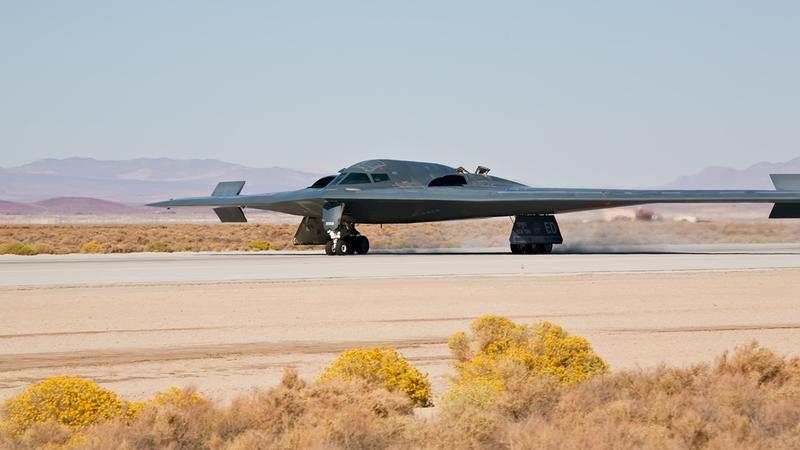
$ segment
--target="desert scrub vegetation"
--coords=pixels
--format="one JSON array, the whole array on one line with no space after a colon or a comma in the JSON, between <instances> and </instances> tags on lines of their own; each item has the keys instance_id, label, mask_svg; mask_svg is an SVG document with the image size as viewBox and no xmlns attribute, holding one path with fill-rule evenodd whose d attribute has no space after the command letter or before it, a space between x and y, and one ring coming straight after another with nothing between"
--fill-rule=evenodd
<instances>
[{"instance_id":1,"label":"desert scrub vegetation","mask_svg":"<svg viewBox=\"0 0 800 450\"><path fill-rule=\"evenodd\" d=\"M547 379L510 385L489 403L479 408L469 404L459 410L445 408L431 425L432 434L454 447L491 448L566 448L767 449L799 448L800 442L800 363L797 358L786 359L754 343L721 356L714 364L698 364L683 368L661 366L645 370L632 370L595 377L587 381L564 386Z\"/></svg>"},{"instance_id":2,"label":"desert scrub vegetation","mask_svg":"<svg viewBox=\"0 0 800 450\"><path fill-rule=\"evenodd\" d=\"M56 376L31 385L19 395L5 402L4 411L6 418L2 427L14 434L22 435L36 424L52 421L73 429L80 429L125 414L126 404L114 393L101 387L92 381L70 376Z\"/></svg>"},{"instance_id":3,"label":"desert scrub vegetation","mask_svg":"<svg viewBox=\"0 0 800 450\"><path fill-rule=\"evenodd\" d=\"M418 406L431 406L431 387L427 377L405 360L395 349L387 347L380 348L357 348L346 351L339 355L333 363L323 371L320 380L326 380L341 379L347 381L358 379L381 386L393 392L400 392L408 396L413 403Z\"/></svg>"},{"instance_id":4,"label":"desert scrub vegetation","mask_svg":"<svg viewBox=\"0 0 800 450\"><path fill-rule=\"evenodd\" d=\"M114 448L143 449L181 448L186 449L358 448L377 449L400 445L413 439L411 432L415 426L412 401L406 396L359 379L350 381L338 379L308 383L298 378L296 372L287 370L280 385L266 390L260 389L235 399L228 405L220 405L198 395L189 389L167 391L167 395L144 402L132 421L119 417L101 422L87 428L73 429L52 421L39 423L23 435L0 431L0 448L23 449L35 448L106 449Z\"/></svg>"},{"instance_id":5,"label":"desert scrub vegetation","mask_svg":"<svg viewBox=\"0 0 800 450\"><path fill-rule=\"evenodd\" d=\"M157 241L150 244L146 247L146 252L163 252L170 253L175 251L170 244L161 241Z\"/></svg>"},{"instance_id":6,"label":"desert scrub vegetation","mask_svg":"<svg viewBox=\"0 0 800 450\"><path fill-rule=\"evenodd\" d=\"M174 251L260 251L267 242L271 250L315 248L292 245L292 240L297 224L246 223L241 224L61 225L0 225L0 243L19 242L27 245L46 244L53 253L78 253L83 243L93 241L102 246L105 253L126 253L147 251L152 245L167 246ZM676 223L668 222L594 222L584 223L561 221L561 229L568 245L681 244L712 243L792 243L800 241L800 227L793 223L763 222ZM463 222L390 225L363 225L358 229L370 238L371 247L375 249L416 248L495 247L507 247L511 223L507 219Z\"/></svg>"},{"instance_id":7,"label":"desert scrub vegetation","mask_svg":"<svg viewBox=\"0 0 800 450\"><path fill-rule=\"evenodd\" d=\"M250 241L248 245L250 250L259 251L264 251L271 250L272 246L269 241L261 239L256 239Z\"/></svg>"},{"instance_id":8,"label":"desert scrub vegetation","mask_svg":"<svg viewBox=\"0 0 800 450\"><path fill-rule=\"evenodd\" d=\"M14 240L12 240L0 245L0 254L24 255L29 256L40 254L46 254L53 253L53 250L51 246L47 244L39 242L32 244L27 244Z\"/></svg>"},{"instance_id":9,"label":"desert scrub vegetation","mask_svg":"<svg viewBox=\"0 0 800 450\"><path fill-rule=\"evenodd\" d=\"M105 253L106 251L104 247L96 242L91 241L81 244L79 251L81 253Z\"/></svg>"},{"instance_id":10,"label":"desert scrub vegetation","mask_svg":"<svg viewBox=\"0 0 800 450\"><path fill-rule=\"evenodd\" d=\"M543 377L552 378L555 382L566 385L577 383L607 372L609 366L593 351L589 342L581 337L571 335L558 325L547 322L531 325L517 324L504 317L496 316L485 316L473 321L469 335L463 332L455 333L447 343L456 361L457 376L454 382L455 386L476 385L485 386L495 390L503 390L514 378L521 377L523 381Z\"/></svg>"},{"instance_id":11,"label":"desert scrub vegetation","mask_svg":"<svg viewBox=\"0 0 800 450\"><path fill-rule=\"evenodd\" d=\"M767 449L800 448L800 359L782 357L754 343L722 355L714 362L679 368L663 366L598 375L579 382L565 383L552 376L512 378L502 390L492 390L493 399L479 406L470 402L440 407L432 417L420 418L414 414L414 402L405 394L356 377L348 381L338 377L308 383L288 369L280 385L267 389L256 389L224 405L205 398L190 389L173 389L144 402L132 419L120 414L84 427L71 427L55 421L37 422L22 434L9 431L9 410L5 408L0 429L0 448L19 449L45 448L96 449L238 449L307 448L346 449L450 449L454 448L503 449L657 448L662 449Z\"/></svg>"}]
</instances>

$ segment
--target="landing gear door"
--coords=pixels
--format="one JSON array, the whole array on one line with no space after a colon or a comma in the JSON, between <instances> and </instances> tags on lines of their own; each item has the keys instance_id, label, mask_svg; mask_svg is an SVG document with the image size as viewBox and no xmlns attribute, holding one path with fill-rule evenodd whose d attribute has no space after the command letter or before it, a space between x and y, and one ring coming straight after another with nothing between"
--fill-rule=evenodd
<instances>
[{"instance_id":1,"label":"landing gear door","mask_svg":"<svg viewBox=\"0 0 800 450\"><path fill-rule=\"evenodd\" d=\"M294 239L294 245L325 245L330 238L324 228L322 219L318 217L304 217L295 234Z\"/></svg>"},{"instance_id":2,"label":"landing gear door","mask_svg":"<svg viewBox=\"0 0 800 450\"><path fill-rule=\"evenodd\" d=\"M510 244L563 244L563 239L557 222L555 216L547 215L517 215L510 236Z\"/></svg>"},{"instance_id":3,"label":"landing gear door","mask_svg":"<svg viewBox=\"0 0 800 450\"><path fill-rule=\"evenodd\" d=\"M324 230L328 231L337 230L340 226L345 204L334 202L328 202L323 205L323 215L322 219Z\"/></svg>"}]
</instances>

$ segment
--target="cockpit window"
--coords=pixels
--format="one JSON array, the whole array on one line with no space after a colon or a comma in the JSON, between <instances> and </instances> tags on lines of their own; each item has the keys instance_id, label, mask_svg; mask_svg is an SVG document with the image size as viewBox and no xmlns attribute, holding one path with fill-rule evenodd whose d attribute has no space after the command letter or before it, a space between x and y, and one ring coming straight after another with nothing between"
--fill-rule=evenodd
<instances>
[{"instance_id":1,"label":"cockpit window","mask_svg":"<svg viewBox=\"0 0 800 450\"><path fill-rule=\"evenodd\" d=\"M328 186L333 186L339 184L345 176L347 174L343 173L339 173L334 179L329 182Z\"/></svg>"},{"instance_id":2,"label":"cockpit window","mask_svg":"<svg viewBox=\"0 0 800 450\"><path fill-rule=\"evenodd\" d=\"M347 175L339 184L343 185L354 184L367 184L371 183L369 176L365 173L352 172Z\"/></svg>"},{"instance_id":3,"label":"cockpit window","mask_svg":"<svg viewBox=\"0 0 800 450\"><path fill-rule=\"evenodd\" d=\"M371 175L373 182L377 183L382 182L386 182L390 180L388 174L384 173L373 173Z\"/></svg>"}]
</instances>

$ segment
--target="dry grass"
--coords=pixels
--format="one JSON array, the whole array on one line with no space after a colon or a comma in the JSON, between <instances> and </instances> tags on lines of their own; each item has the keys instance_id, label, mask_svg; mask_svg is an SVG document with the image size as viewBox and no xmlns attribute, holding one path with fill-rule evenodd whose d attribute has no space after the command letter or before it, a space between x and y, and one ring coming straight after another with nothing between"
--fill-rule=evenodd
<instances>
[{"instance_id":1,"label":"dry grass","mask_svg":"<svg viewBox=\"0 0 800 450\"><path fill-rule=\"evenodd\" d=\"M0 431L0 447L12 449L42 448L48 444L65 448L101 449L120 448L143 449L231 449L308 448L329 449L410 448L447 449L456 448L561 449L598 448L727 449L800 448L800 360L783 358L753 343L719 358L714 364L702 364L684 368L661 367L599 376L587 382L564 386L545 378L512 386L489 402L480 405L451 398L439 406L437 415L429 419L416 418L409 398L357 380L306 383L289 370L279 386L266 390L256 390L224 407L186 390L145 407L131 424L119 420L96 425L84 431L72 431L53 422L38 424L21 437Z\"/></svg>"},{"instance_id":2,"label":"dry grass","mask_svg":"<svg viewBox=\"0 0 800 450\"><path fill-rule=\"evenodd\" d=\"M149 251L246 251L268 249L280 250L306 247L292 246L292 238L296 229L295 224L186 224L138 225L0 225L0 248L18 248L18 244L37 245L48 253L76 253L87 249L87 243L96 243L98 247L91 245L92 250L110 253L125 253ZM574 246L588 245L728 243L800 243L800 226L795 222L746 222L714 223L619 222L561 223L566 244ZM394 249L409 248L505 247L512 222L501 220L401 225L362 225L359 230L370 238L372 248Z\"/></svg>"},{"instance_id":3,"label":"dry grass","mask_svg":"<svg viewBox=\"0 0 800 450\"><path fill-rule=\"evenodd\" d=\"M644 371L627 371L600 377L564 390L547 381L521 384L495 399L493 407L480 409L444 407L439 419L433 426L435 435L447 434L447 442L453 447L536 448L552 449L575 448L613 448L714 449L797 448L800 443L800 359L783 359L767 349L752 344L729 355L722 355L714 365L702 364L684 368L661 367Z\"/></svg>"}]
</instances>

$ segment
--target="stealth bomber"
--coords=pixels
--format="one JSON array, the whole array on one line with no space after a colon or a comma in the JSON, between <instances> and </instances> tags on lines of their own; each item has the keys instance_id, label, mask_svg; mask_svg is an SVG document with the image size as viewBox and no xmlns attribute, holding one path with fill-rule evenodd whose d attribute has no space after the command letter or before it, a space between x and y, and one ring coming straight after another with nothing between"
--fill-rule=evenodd
<instances>
[{"instance_id":1,"label":"stealth bomber","mask_svg":"<svg viewBox=\"0 0 800 450\"><path fill-rule=\"evenodd\" d=\"M367 254L370 241L356 229L358 224L398 224L509 216L515 219L509 238L510 252L517 254L550 253L554 245L564 243L555 215L565 213L655 203L774 203L770 219L800 218L800 174L771 174L775 190L660 190L535 188L513 181L489 175L490 169L480 166L471 172L462 167L454 168L434 163L381 159L360 162L329 176L323 177L308 187L294 191L240 196L245 181L220 182L210 196L167 200L151 204L157 207L212 207L222 222L247 222L243 209L250 208L274 211L303 217L293 240L296 245L325 245L327 255Z\"/></svg>"}]
</instances>

